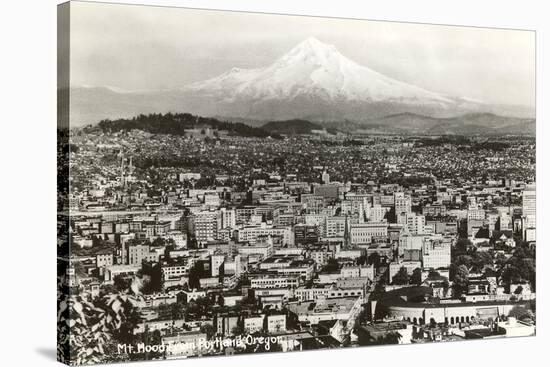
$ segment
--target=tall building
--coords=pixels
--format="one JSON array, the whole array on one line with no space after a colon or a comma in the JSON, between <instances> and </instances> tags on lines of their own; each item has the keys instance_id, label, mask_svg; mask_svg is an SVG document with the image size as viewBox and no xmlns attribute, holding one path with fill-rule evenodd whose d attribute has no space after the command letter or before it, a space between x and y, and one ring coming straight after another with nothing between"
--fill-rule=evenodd
<instances>
[{"instance_id":1,"label":"tall building","mask_svg":"<svg viewBox=\"0 0 550 367\"><path fill-rule=\"evenodd\" d=\"M211 262L210 267L211 265L211 275L212 277L216 277L220 275L220 273L223 274L223 270L222 267L225 260L225 255L220 253L216 253L216 254L211 255L210 262Z\"/></svg>"},{"instance_id":2,"label":"tall building","mask_svg":"<svg viewBox=\"0 0 550 367\"><path fill-rule=\"evenodd\" d=\"M205 211L201 212L195 213L190 217L189 226L190 232L194 235L196 239L199 243L203 243L216 238L219 227L220 222L219 217L219 212L215 211Z\"/></svg>"},{"instance_id":3,"label":"tall building","mask_svg":"<svg viewBox=\"0 0 550 367\"><path fill-rule=\"evenodd\" d=\"M379 204L375 204L372 208L369 209L369 213L368 218L370 222L381 222L384 220L385 216L388 211L388 207L384 207Z\"/></svg>"},{"instance_id":4,"label":"tall building","mask_svg":"<svg viewBox=\"0 0 550 367\"><path fill-rule=\"evenodd\" d=\"M536 228L536 191L535 184L531 185L527 185L524 191L523 190L523 195L522 212L524 220L524 230L528 228Z\"/></svg>"},{"instance_id":5,"label":"tall building","mask_svg":"<svg viewBox=\"0 0 550 367\"><path fill-rule=\"evenodd\" d=\"M149 260L150 249L150 245L132 245L128 247L128 264L131 265L141 265L144 260Z\"/></svg>"},{"instance_id":6,"label":"tall building","mask_svg":"<svg viewBox=\"0 0 550 367\"><path fill-rule=\"evenodd\" d=\"M328 238L344 237L345 233L346 221L346 217L342 216L335 217L326 217L324 229L324 236Z\"/></svg>"},{"instance_id":7,"label":"tall building","mask_svg":"<svg viewBox=\"0 0 550 367\"><path fill-rule=\"evenodd\" d=\"M500 219L499 226L499 230L507 230L511 229L512 225L512 220L511 216L507 213L502 213L500 216L499 221Z\"/></svg>"},{"instance_id":8,"label":"tall building","mask_svg":"<svg viewBox=\"0 0 550 367\"><path fill-rule=\"evenodd\" d=\"M322 184L329 184L330 182L330 176L325 169L322 174L321 179Z\"/></svg>"},{"instance_id":9,"label":"tall building","mask_svg":"<svg viewBox=\"0 0 550 367\"><path fill-rule=\"evenodd\" d=\"M345 200L341 203L347 202L351 203L351 213L358 213L361 217L370 218L370 207L369 194L353 193L346 193ZM342 208L342 212L344 213L344 208Z\"/></svg>"},{"instance_id":10,"label":"tall building","mask_svg":"<svg viewBox=\"0 0 550 367\"><path fill-rule=\"evenodd\" d=\"M425 232L425 217L422 215L418 215L415 213L410 213L405 215L406 220L405 218L406 223L405 223L409 233L414 234L424 234Z\"/></svg>"},{"instance_id":11,"label":"tall building","mask_svg":"<svg viewBox=\"0 0 550 367\"><path fill-rule=\"evenodd\" d=\"M411 200L409 196L407 196L402 192L394 192L394 200L395 214L397 219L397 223L404 224L403 221L407 218L403 217L411 212Z\"/></svg>"},{"instance_id":12,"label":"tall building","mask_svg":"<svg viewBox=\"0 0 550 367\"><path fill-rule=\"evenodd\" d=\"M477 220L484 220L486 215L485 210L477 207L469 207L468 211L467 212L467 219L468 221Z\"/></svg>"},{"instance_id":13,"label":"tall building","mask_svg":"<svg viewBox=\"0 0 550 367\"><path fill-rule=\"evenodd\" d=\"M229 209L223 208L220 210L221 218L221 228L234 228L236 225L236 211L233 209Z\"/></svg>"}]
</instances>

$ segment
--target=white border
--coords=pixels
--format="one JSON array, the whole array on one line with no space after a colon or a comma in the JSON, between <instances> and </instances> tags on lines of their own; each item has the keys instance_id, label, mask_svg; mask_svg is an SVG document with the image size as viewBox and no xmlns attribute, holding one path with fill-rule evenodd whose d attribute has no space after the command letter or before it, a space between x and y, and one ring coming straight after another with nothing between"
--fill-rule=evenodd
<instances>
[{"instance_id":1,"label":"white border","mask_svg":"<svg viewBox=\"0 0 550 367\"><path fill-rule=\"evenodd\" d=\"M55 146L56 132L56 0L8 1L2 4L0 25L2 38L0 49L2 107L1 118L2 180L2 262L0 266L3 284L1 308L2 322L2 365L55 365L55 239L56 165ZM223 358L209 358L160 362L165 367L186 365L238 367L247 366L342 366L370 364L400 366L442 365L446 366L482 365L515 366L548 364L545 360L550 342L546 314L550 282L546 268L548 231L544 225L549 219L544 210L549 207L547 158L550 152L546 141L550 136L545 117L550 98L543 80L548 76L550 31L545 1L494 1L388 0L384 1L318 0L203 0L137 1L119 0L120 3L131 3L321 16L524 29L537 30L537 90L538 234L538 288L537 337L531 338L488 340L428 345L392 346L282 354L254 355ZM151 363L137 363L132 366L151 366Z\"/></svg>"}]
</instances>

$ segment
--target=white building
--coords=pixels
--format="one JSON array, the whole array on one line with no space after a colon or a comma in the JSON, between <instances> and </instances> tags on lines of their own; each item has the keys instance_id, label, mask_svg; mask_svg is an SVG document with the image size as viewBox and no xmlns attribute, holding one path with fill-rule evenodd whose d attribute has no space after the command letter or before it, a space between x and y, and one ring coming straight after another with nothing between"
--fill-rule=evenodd
<instances>
[{"instance_id":1,"label":"white building","mask_svg":"<svg viewBox=\"0 0 550 367\"><path fill-rule=\"evenodd\" d=\"M251 288L255 289L270 288L294 288L298 287L299 283L299 276L278 276L265 275L258 277L254 277L250 280L251 282Z\"/></svg>"},{"instance_id":2,"label":"white building","mask_svg":"<svg viewBox=\"0 0 550 367\"><path fill-rule=\"evenodd\" d=\"M375 204L377 205L373 205L369 210L369 214L368 217L370 222L381 222L383 221L385 216L388 211L388 208L386 207L381 206L380 204Z\"/></svg>"},{"instance_id":3,"label":"white building","mask_svg":"<svg viewBox=\"0 0 550 367\"><path fill-rule=\"evenodd\" d=\"M418 215L415 213L409 213L405 215L406 227L409 233L414 234L424 234L425 232L425 217L422 215Z\"/></svg>"},{"instance_id":4,"label":"white building","mask_svg":"<svg viewBox=\"0 0 550 367\"><path fill-rule=\"evenodd\" d=\"M236 225L236 213L234 209L230 209L222 208L221 210L220 208L221 224L221 228L234 228Z\"/></svg>"},{"instance_id":5,"label":"white building","mask_svg":"<svg viewBox=\"0 0 550 367\"><path fill-rule=\"evenodd\" d=\"M402 220L403 216L411 213L411 197L407 196L402 192L395 192L394 195L394 202L395 212L397 219L397 223L404 224L401 220Z\"/></svg>"},{"instance_id":6,"label":"white building","mask_svg":"<svg viewBox=\"0 0 550 367\"><path fill-rule=\"evenodd\" d=\"M280 315L271 315L267 316L267 331L270 333L278 333L286 331L286 317L285 313Z\"/></svg>"},{"instance_id":7,"label":"white building","mask_svg":"<svg viewBox=\"0 0 550 367\"><path fill-rule=\"evenodd\" d=\"M422 234L418 234L404 233L399 238L399 243L398 252L401 257L404 254L405 250L417 250L421 251L424 243L424 241L427 236Z\"/></svg>"},{"instance_id":8,"label":"white building","mask_svg":"<svg viewBox=\"0 0 550 367\"><path fill-rule=\"evenodd\" d=\"M384 222L368 222L364 223L358 223L350 225L350 241L352 245L363 244L367 244L372 243L373 238L378 237L387 237L388 231L388 224Z\"/></svg>"},{"instance_id":9,"label":"white building","mask_svg":"<svg viewBox=\"0 0 550 367\"><path fill-rule=\"evenodd\" d=\"M264 320L265 316L264 315L260 315L256 316L244 317L243 323L244 331L249 334L251 334L257 332L261 332L263 329Z\"/></svg>"},{"instance_id":10,"label":"white building","mask_svg":"<svg viewBox=\"0 0 550 367\"><path fill-rule=\"evenodd\" d=\"M536 191L534 183L533 185L528 185L523 192L522 207L522 211L524 219L524 230L527 229L536 228Z\"/></svg>"},{"instance_id":11,"label":"white building","mask_svg":"<svg viewBox=\"0 0 550 367\"><path fill-rule=\"evenodd\" d=\"M236 237L238 242L244 242L255 243L259 237L280 237L282 240L284 245L294 245L294 237L290 226L269 226L262 222L260 226L248 226L241 228L236 231Z\"/></svg>"},{"instance_id":12,"label":"white building","mask_svg":"<svg viewBox=\"0 0 550 367\"><path fill-rule=\"evenodd\" d=\"M423 267L426 268L438 269L439 268L449 268L451 261L451 242L442 240L428 240L424 242L422 257Z\"/></svg>"},{"instance_id":13,"label":"white building","mask_svg":"<svg viewBox=\"0 0 550 367\"><path fill-rule=\"evenodd\" d=\"M216 239L217 235L217 230L219 229L220 219L219 212L215 211L203 211L192 214L189 219L189 227L190 231L195 237L198 242L202 243Z\"/></svg>"}]
</instances>

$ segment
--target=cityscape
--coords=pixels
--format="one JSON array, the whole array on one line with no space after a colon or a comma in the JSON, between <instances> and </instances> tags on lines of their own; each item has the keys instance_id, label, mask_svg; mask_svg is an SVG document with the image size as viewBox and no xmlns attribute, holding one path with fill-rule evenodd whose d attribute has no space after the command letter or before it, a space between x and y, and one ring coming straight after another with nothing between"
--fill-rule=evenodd
<instances>
[{"instance_id":1,"label":"cityscape","mask_svg":"<svg viewBox=\"0 0 550 367\"><path fill-rule=\"evenodd\" d=\"M58 359L76 365L369 346L428 343L536 335L536 143L533 119L522 112L507 114L491 105L446 96L391 79L347 59L332 46L310 36L267 67L237 70L188 85L184 92L202 101L190 109L116 110L122 106L144 106L136 101L160 96L84 87L74 93L94 93L94 104L82 123L58 128ZM332 84L351 77L355 80L333 93ZM338 114L343 110L366 116L364 120ZM324 77L301 78L323 68ZM76 104L92 100L81 95ZM370 93L362 103L356 96ZM289 99L302 106L283 104ZM118 110L109 117L102 112ZM205 96L215 99L203 104Z\"/></svg>"}]
</instances>

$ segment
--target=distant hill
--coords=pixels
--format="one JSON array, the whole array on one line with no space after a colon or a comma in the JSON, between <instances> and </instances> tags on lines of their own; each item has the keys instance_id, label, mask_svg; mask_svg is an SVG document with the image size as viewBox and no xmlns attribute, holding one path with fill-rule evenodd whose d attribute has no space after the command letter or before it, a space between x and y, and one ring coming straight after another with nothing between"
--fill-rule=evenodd
<instances>
[{"instance_id":1,"label":"distant hill","mask_svg":"<svg viewBox=\"0 0 550 367\"><path fill-rule=\"evenodd\" d=\"M535 129L536 125L534 119L502 116L490 113L472 113L450 118L437 118L411 113L402 113L385 116L381 118L367 120L361 124L359 129L366 132L379 133L412 134L437 135L503 135L507 134L518 135L535 135Z\"/></svg>"},{"instance_id":2,"label":"distant hill","mask_svg":"<svg viewBox=\"0 0 550 367\"><path fill-rule=\"evenodd\" d=\"M324 128L321 125L304 120L296 119L281 121L272 121L265 124L261 126L264 130L281 134L285 134L289 135L296 134L309 134L313 130L321 130Z\"/></svg>"},{"instance_id":3,"label":"distant hill","mask_svg":"<svg viewBox=\"0 0 550 367\"><path fill-rule=\"evenodd\" d=\"M461 96L447 95L395 79L354 61L338 51L336 47L314 38L307 38L284 54L263 66L247 69L235 67L209 79L190 83L174 89L141 91L126 91L106 86L70 86L70 119L72 127L93 124L102 119L129 118L140 113L186 112L211 117L221 116L221 120L243 122L253 126L259 121L302 119L318 123L347 121L360 122L368 118L382 118L387 115L405 113L445 118L471 113L488 112L503 115L533 117L535 110L530 106L494 104Z\"/></svg>"},{"instance_id":4,"label":"distant hill","mask_svg":"<svg viewBox=\"0 0 550 367\"><path fill-rule=\"evenodd\" d=\"M279 139L281 136L274 132L270 132L264 129L249 126L242 123L233 123L222 121L212 118L207 118L185 113L168 113L164 114L157 114L139 115L130 119L104 120L100 121L97 125L88 129L99 129L105 132L127 131L136 129L156 134L185 135L186 130L207 127L219 131L225 131L230 135L248 137L261 137L259 138L271 137Z\"/></svg>"}]
</instances>

